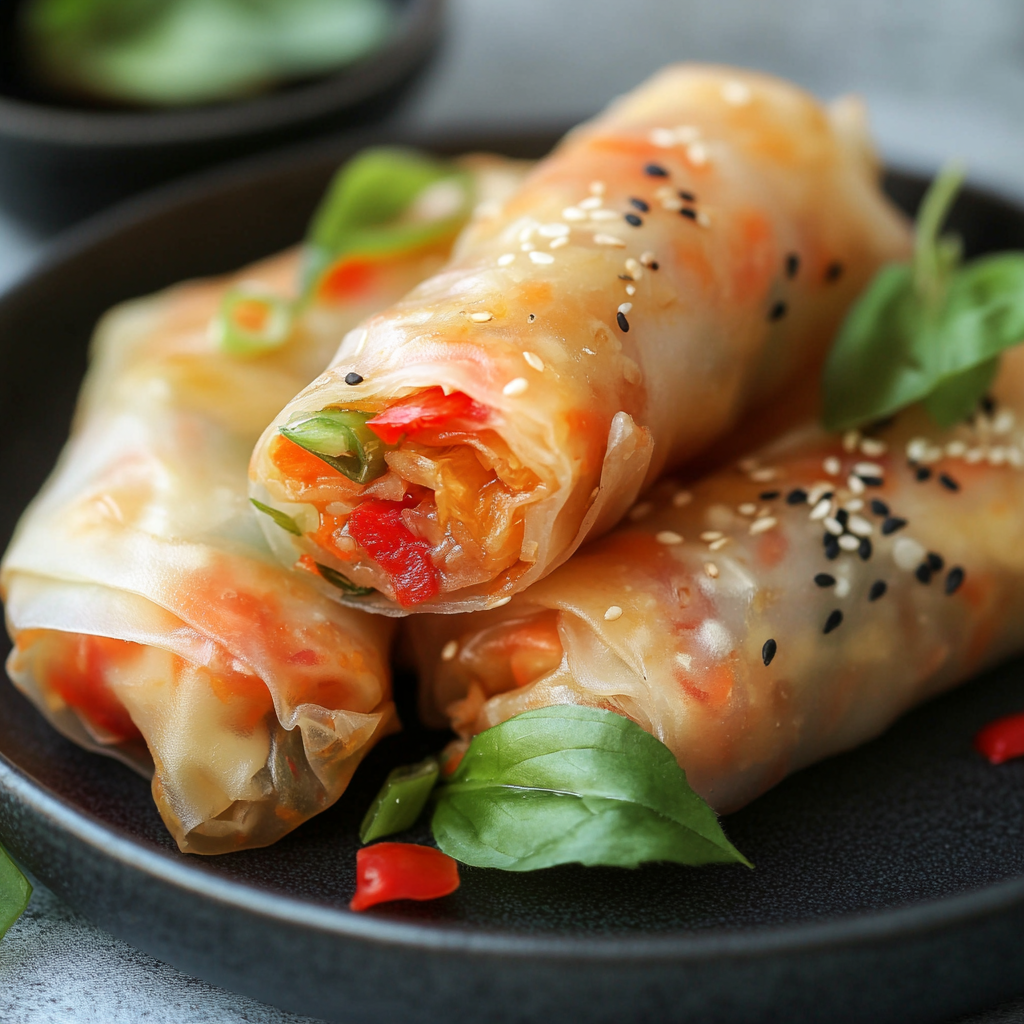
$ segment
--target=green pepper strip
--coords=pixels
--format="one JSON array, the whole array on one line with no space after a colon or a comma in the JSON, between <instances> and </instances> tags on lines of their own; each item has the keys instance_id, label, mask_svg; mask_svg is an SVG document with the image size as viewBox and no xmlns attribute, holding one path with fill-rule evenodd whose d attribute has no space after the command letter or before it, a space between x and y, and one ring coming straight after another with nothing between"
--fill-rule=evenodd
<instances>
[{"instance_id":1,"label":"green pepper strip","mask_svg":"<svg viewBox=\"0 0 1024 1024\"><path fill-rule=\"evenodd\" d=\"M383 455L388 447L365 424L376 414L340 409L327 408L311 415L301 415L278 430L283 436L320 459L357 484L366 484L386 473L388 468Z\"/></svg>"},{"instance_id":2,"label":"green pepper strip","mask_svg":"<svg viewBox=\"0 0 1024 1024\"><path fill-rule=\"evenodd\" d=\"M360 828L360 840L364 843L406 830L414 825L427 801L437 781L439 774L438 758L432 756L417 764L395 768L389 774L373 803L367 811Z\"/></svg>"}]
</instances>

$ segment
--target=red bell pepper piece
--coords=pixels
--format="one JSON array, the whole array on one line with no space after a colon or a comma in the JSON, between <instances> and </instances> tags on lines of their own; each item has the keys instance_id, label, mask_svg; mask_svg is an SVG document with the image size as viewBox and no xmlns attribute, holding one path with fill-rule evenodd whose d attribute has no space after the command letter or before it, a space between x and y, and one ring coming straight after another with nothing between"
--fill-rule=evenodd
<instances>
[{"instance_id":1,"label":"red bell pepper piece","mask_svg":"<svg viewBox=\"0 0 1024 1024\"><path fill-rule=\"evenodd\" d=\"M409 434L425 428L446 426L460 420L478 424L485 420L489 413L489 409L460 391L445 395L441 387L433 387L396 402L365 424L387 444L393 445L398 443L403 434Z\"/></svg>"},{"instance_id":2,"label":"red bell pepper piece","mask_svg":"<svg viewBox=\"0 0 1024 1024\"><path fill-rule=\"evenodd\" d=\"M414 844L386 842L361 848L356 855L357 888L349 907L354 911L361 911L379 903L402 899L427 900L438 898L454 892L459 886L458 864L455 860L435 848Z\"/></svg>"},{"instance_id":3,"label":"red bell pepper piece","mask_svg":"<svg viewBox=\"0 0 1024 1024\"><path fill-rule=\"evenodd\" d=\"M348 532L380 566L388 575L398 603L404 608L423 602L436 595L441 587L439 573L431 561L429 544L412 533L401 519L401 511L410 505L412 498L401 502L373 499L362 502L350 514L348 520Z\"/></svg>"},{"instance_id":4,"label":"red bell pepper piece","mask_svg":"<svg viewBox=\"0 0 1024 1024\"><path fill-rule=\"evenodd\" d=\"M994 765L1024 755L1024 713L1018 713L997 720L989 724L977 733L974 742L976 749L981 753Z\"/></svg>"}]
</instances>

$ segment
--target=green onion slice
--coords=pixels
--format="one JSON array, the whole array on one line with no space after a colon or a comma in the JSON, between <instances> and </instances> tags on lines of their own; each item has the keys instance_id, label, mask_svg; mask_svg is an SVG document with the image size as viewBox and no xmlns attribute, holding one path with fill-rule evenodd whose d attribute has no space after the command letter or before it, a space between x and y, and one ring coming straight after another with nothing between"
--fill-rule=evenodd
<instances>
[{"instance_id":1,"label":"green onion slice","mask_svg":"<svg viewBox=\"0 0 1024 1024\"><path fill-rule=\"evenodd\" d=\"M312 414L300 414L287 424L278 428L281 434L358 484L366 484L386 473L388 468L383 455L388 447L365 425L376 413L328 408Z\"/></svg>"},{"instance_id":2,"label":"green onion slice","mask_svg":"<svg viewBox=\"0 0 1024 1024\"><path fill-rule=\"evenodd\" d=\"M255 356L274 350L286 342L291 333L293 322L293 311L290 303L275 296L243 288L235 288L226 293L211 326L215 342L221 351L237 356Z\"/></svg>"}]
</instances>

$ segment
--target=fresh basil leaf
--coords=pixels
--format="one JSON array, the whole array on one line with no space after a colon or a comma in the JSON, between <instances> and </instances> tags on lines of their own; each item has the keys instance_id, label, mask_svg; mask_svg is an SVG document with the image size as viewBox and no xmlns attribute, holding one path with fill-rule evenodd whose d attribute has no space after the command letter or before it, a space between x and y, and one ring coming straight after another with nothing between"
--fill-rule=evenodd
<instances>
[{"instance_id":1,"label":"fresh basil leaf","mask_svg":"<svg viewBox=\"0 0 1024 1024\"><path fill-rule=\"evenodd\" d=\"M319 563L315 563L320 574L324 580L351 596L365 596L374 592L374 588L358 585L336 570L329 566Z\"/></svg>"},{"instance_id":2,"label":"fresh basil leaf","mask_svg":"<svg viewBox=\"0 0 1024 1024\"><path fill-rule=\"evenodd\" d=\"M439 776L439 763L436 757L430 757L414 765L400 767L391 771L364 818L360 830L360 839L364 844L383 837L404 831L415 823L426 804Z\"/></svg>"},{"instance_id":3,"label":"fresh basil leaf","mask_svg":"<svg viewBox=\"0 0 1024 1024\"><path fill-rule=\"evenodd\" d=\"M302 536L302 531L293 518L282 512L255 499L250 498L251 503L261 512L270 517L279 527L296 536Z\"/></svg>"},{"instance_id":4,"label":"fresh basil leaf","mask_svg":"<svg viewBox=\"0 0 1024 1024\"><path fill-rule=\"evenodd\" d=\"M0 846L0 937L1 939L26 909L32 892L32 886L10 858L2 846Z\"/></svg>"},{"instance_id":5,"label":"fresh basil leaf","mask_svg":"<svg viewBox=\"0 0 1024 1024\"><path fill-rule=\"evenodd\" d=\"M523 872L569 862L634 867L645 861L670 861L690 865L748 861L728 842L712 809L690 789L684 773L667 747L629 719L609 711L577 706L555 706L525 712L475 736L448 784L441 788L432 823L434 838L443 852L466 864Z\"/></svg>"},{"instance_id":6,"label":"fresh basil leaf","mask_svg":"<svg viewBox=\"0 0 1024 1024\"><path fill-rule=\"evenodd\" d=\"M948 428L968 417L977 407L979 397L988 391L999 368L999 359L996 357L942 380L924 400L924 407L933 420L942 428Z\"/></svg>"},{"instance_id":7,"label":"fresh basil leaf","mask_svg":"<svg viewBox=\"0 0 1024 1024\"><path fill-rule=\"evenodd\" d=\"M310 225L305 244L304 291L309 291L329 266L347 255L379 256L422 246L456 233L466 222L472 209L473 193L472 178L457 166L411 150L395 148L370 148L349 161L335 176Z\"/></svg>"}]
</instances>

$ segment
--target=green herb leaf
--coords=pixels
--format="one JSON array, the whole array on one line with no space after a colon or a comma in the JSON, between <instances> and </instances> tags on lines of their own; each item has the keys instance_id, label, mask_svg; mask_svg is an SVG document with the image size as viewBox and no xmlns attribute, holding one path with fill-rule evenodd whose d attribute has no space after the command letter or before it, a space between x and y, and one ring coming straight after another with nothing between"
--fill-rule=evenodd
<instances>
[{"instance_id":1,"label":"green herb leaf","mask_svg":"<svg viewBox=\"0 0 1024 1024\"><path fill-rule=\"evenodd\" d=\"M400 767L391 771L364 818L360 830L360 841L365 843L406 830L416 822L433 790L439 776L439 764L437 758L430 757L414 765Z\"/></svg>"},{"instance_id":2,"label":"green herb leaf","mask_svg":"<svg viewBox=\"0 0 1024 1024\"><path fill-rule=\"evenodd\" d=\"M270 517L279 527L296 536L302 536L302 531L293 518L282 512L255 499L250 498L251 503L261 512Z\"/></svg>"},{"instance_id":3,"label":"green herb leaf","mask_svg":"<svg viewBox=\"0 0 1024 1024\"><path fill-rule=\"evenodd\" d=\"M472 177L454 165L410 150L394 148L370 148L349 161L336 175L313 218L306 238L304 289L308 293L329 265L348 255L380 256L429 244L455 234L466 223L473 205Z\"/></svg>"},{"instance_id":4,"label":"green herb leaf","mask_svg":"<svg viewBox=\"0 0 1024 1024\"><path fill-rule=\"evenodd\" d=\"M220 308L211 325L214 341L219 349L231 355L247 357L263 354L284 345L290 335L293 322L292 304L278 297L256 292L249 289L237 288L228 291L222 300Z\"/></svg>"},{"instance_id":5,"label":"green herb leaf","mask_svg":"<svg viewBox=\"0 0 1024 1024\"><path fill-rule=\"evenodd\" d=\"M319 563L315 563L321 576L329 583L351 596L365 596L374 592L374 588L358 585L336 570L329 566Z\"/></svg>"},{"instance_id":6,"label":"green herb leaf","mask_svg":"<svg viewBox=\"0 0 1024 1024\"><path fill-rule=\"evenodd\" d=\"M645 861L670 861L690 865L732 861L752 866L727 840L712 809L689 788L684 773L667 747L631 720L608 711L578 706L555 706L522 713L474 737L449 783L441 788L432 823L435 840L443 852L466 864L524 872L567 862L634 867Z\"/></svg>"},{"instance_id":7,"label":"green herb leaf","mask_svg":"<svg viewBox=\"0 0 1024 1024\"><path fill-rule=\"evenodd\" d=\"M374 432L365 425L376 413L328 408L312 414L299 414L278 430L282 435L320 459L356 483L365 484L383 475L388 469L384 456L388 448Z\"/></svg>"},{"instance_id":8,"label":"green herb leaf","mask_svg":"<svg viewBox=\"0 0 1024 1024\"><path fill-rule=\"evenodd\" d=\"M32 891L32 886L0 845L0 939L4 936L8 930L17 920L27 907Z\"/></svg>"},{"instance_id":9,"label":"green herb leaf","mask_svg":"<svg viewBox=\"0 0 1024 1024\"><path fill-rule=\"evenodd\" d=\"M960 242L937 234L962 178L962 172L955 168L938 177L921 204L913 265L891 265L883 268L848 315L827 361L823 378L825 428L838 431L883 418L919 401L940 426L947 427L970 414L993 380L1000 353L1024 340L1024 253L1006 253L980 258L960 267Z\"/></svg>"}]
</instances>

